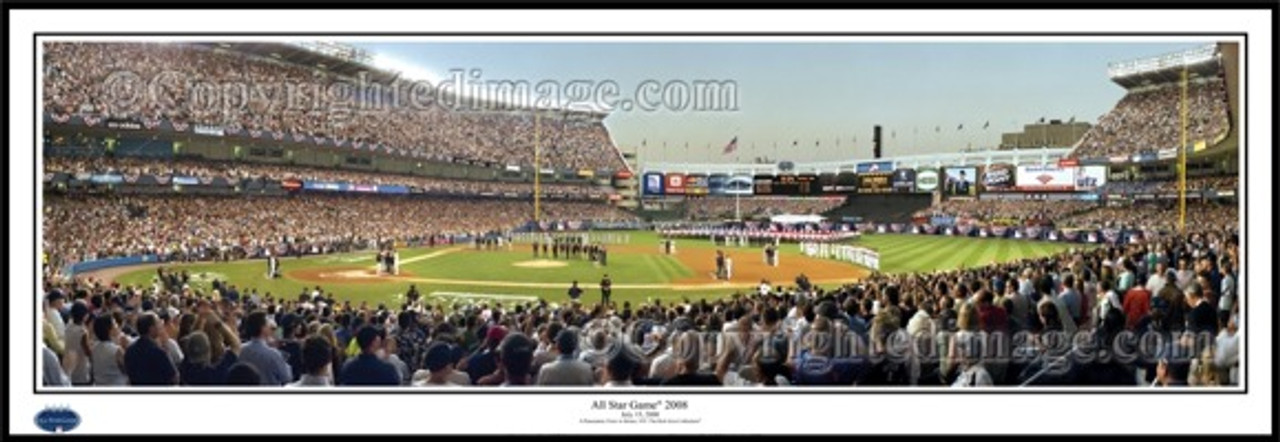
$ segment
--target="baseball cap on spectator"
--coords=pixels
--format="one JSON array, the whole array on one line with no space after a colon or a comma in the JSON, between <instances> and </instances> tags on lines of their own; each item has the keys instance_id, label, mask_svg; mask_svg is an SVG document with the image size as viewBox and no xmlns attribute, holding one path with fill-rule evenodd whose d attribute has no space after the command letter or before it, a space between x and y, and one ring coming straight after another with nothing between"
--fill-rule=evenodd
<instances>
[{"instance_id":1,"label":"baseball cap on spectator","mask_svg":"<svg viewBox=\"0 0 1280 442\"><path fill-rule=\"evenodd\" d=\"M437 342L428 347L425 357L425 366L429 371L434 372L441 370L450 364L455 360L453 350L449 344Z\"/></svg>"},{"instance_id":2,"label":"baseball cap on spectator","mask_svg":"<svg viewBox=\"0 0 1280 442\"><path fill-rule=\"evenodd\" d=\"M490 342L495 344L500 342L507 336L507 331L504 327L500 326L491 326L486 333L486 339Z\"/></svg>"}]
</instances>

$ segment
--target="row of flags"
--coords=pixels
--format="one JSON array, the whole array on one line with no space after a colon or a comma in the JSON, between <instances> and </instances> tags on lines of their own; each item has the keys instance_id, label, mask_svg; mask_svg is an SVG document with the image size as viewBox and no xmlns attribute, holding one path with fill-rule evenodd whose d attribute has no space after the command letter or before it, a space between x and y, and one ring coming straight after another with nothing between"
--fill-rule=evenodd
<instances>
[{"instance_id":1,"label":"row of flags","mask_svg":"<svg viewBox=\"0 0 1280 442\"><path fill-rule=\"evenodd\" d=\"M735 152L738 148L738 137L734 136L722 149L722 154L726 155ZM990 121L986 121L981 127L985 130L990 128ZM960 123L955 130L960 131L964 129L964 124ZM641 145L643 147L647 147L647 139L643 139ZM799 140L794 140L791 146L799 146ZM890 138L896 138L896 131L891 131ZM935 126L935 132L941 132L941 126ZM820 146L820 140L815 140L814 146ZM838 146L840 142L840 138L836 138L836 145ZM855 135L852 139L853 142L857 143L857 138ZM685 148L689 148L689 143L685 141ZM664 140L663 147L665 148L667 144ZM776 141L773 147L777 147ZM1043 122L1044 118L1039 119ZM1073 116L1072 121L1075 121Z\"/></svg>"},{"instance_id":2,"label":"row of flags","mask_svg":"<svg viewBox=\"0 0 1280 442\"><path fill-rule=\"evenodd\" d=\"M726 155L735 152L738 148L738 137L734 136L722 149L722 154ZM990 128L990 121L986 120L982 126L983 131ZM956 128L956 132L964 130L964 123L959 123ZM896 140L896 130L891 130L890 137ZM941 133L941 126L939 125L935 126L935 133ZM1046 117L1041 116L1038 122L1042 124L1046 122ZM641 143L642 147L647 147L647 139L643 139ZM1076 117L1072 116L1067 123L1074 123ZM798 146L799 140L794 140L791 146ZM815 140L814 146L820 146L820 140ZM918 128L914 128L912 133L918 133ZM685 148L689 148L689 143L685 141ZM836 138L836 145L839 145L840 139ZM851 141L857 142L856 135ZM666 147L665 140L662 147ZM776 141L773 147L777 147Z\"/></svg>"}]
</instances>

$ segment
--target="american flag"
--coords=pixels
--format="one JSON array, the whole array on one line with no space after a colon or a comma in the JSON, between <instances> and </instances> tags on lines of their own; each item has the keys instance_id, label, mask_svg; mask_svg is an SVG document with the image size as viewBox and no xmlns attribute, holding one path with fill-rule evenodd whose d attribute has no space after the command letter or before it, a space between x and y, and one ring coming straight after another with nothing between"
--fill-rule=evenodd
<instances>
[{"instance_id":1,"label":"american flag","mask_svg":"<svg viewBox=\"0 0 1280 442\"><path fill-rule=\"evenodd\" d=\"M728 154L734 152L737 148L738 140L736 136L723 148L723 154Z\"/></svg>"}]
</instances>

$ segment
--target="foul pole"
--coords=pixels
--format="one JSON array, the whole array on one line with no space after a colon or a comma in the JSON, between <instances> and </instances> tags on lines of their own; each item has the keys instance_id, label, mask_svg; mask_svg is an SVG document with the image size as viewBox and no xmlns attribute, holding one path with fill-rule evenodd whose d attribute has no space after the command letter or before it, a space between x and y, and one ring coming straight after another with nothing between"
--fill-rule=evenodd
<instances>
[{"instance_id":1,"label":"foul pole","mask_svg":"<svg viewBox=\"0 0 1280 442\"><path fill-rule=\"evenodd\" d=\"M539 223L543 222L543 210L541 210L541 193L543 193L543 167L541 159L541 142L543 142L543 138L541 138L541 129L543 129L543 114L534 108L534 223Z\"/></svg>"},{"instance_id":2,"label":"foul pole","mask_svg":"<svg viewBox=\"0 0 1280 442\"><path fill-rule=\"evenodd\" d=\"M1179 201L1179 231L1185 231L1186 201L1187 134L1188 114L1188 68L1184 64L1181 74L1181 88L1180 131L1179 160L1177 168L1178 173Z\"/></svg>"}]
</instances>

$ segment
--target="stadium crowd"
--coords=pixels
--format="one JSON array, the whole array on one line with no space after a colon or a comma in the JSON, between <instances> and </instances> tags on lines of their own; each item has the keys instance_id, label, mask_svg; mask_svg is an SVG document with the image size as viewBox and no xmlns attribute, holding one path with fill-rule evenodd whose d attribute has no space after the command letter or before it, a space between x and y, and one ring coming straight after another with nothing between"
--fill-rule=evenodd
<instances>
[{"instance_id":1,"label":"stadium crowd","mask_svg":"<svg viewBox=\"0 0 1280 442\"><path fill-rule=\"evenodd\" d=\"M167 260L185 261L260 257L269 252L276 255L315 254L373 248L388 241L423 244L435 237L506 232L532 220L533 202L523 200L446 199L399 196L302 195L290 197L192 196L176 195L154 196L45 196L43 240L53 270L77 262L115 257L155 254ZM541 208L545 219L617 221L634 219L632 215L602 203L545 201Z\"/></svg>"},{"instance_id":2,"label":"stadium crowd","mask_svg":"<svg viewBox=\"0 0 1280 442\"><path fill-rule=\"evenodd\" d=\"M1149 194L1160 193L1173 193L1179 191L1179 184L1177 180L1164 180L1162 181L1110 181L1100 189L1098 193L1120 193L1124 194L1145 193ZM1186 182L1186 188L1188 192L1199 192L1209 190L1226 191L1238 189L1239 176L1224 176L1222 177L1202 177L1188 178Z\"/></svg>"},{"instance_id":3,"label":"stadium crowd","mask_svg":"<svg viewBox=\"0 0 1280 442\"><path fill-rule=\"evenodd\" d=\"M1150 152L1177 148L1179 141L1181 87L1175 84L1167 84L1144 90L1130 92L1118 102L1114 108L1099 118L1098 123L1086 133L1072 157L1080 158L1126 156L1145 151ZM1188 129L1189 142L1205 141L1211 144L1229 130L1229 115L1225 82L1220 78L1210 78L1200 82L1191 83L1188 93L1189 108Z\"/></svg>"},{"instance_id":4,"label":"stadium crowd","mask_svg":"<svg viewBox=\"0 0 1280 442\"><path fill-rule=\"evenodd\" d=\"M1015 221L1019 223L1031 222L1052 223L1057 220L1098 207L1096 203L1077 201L1003 200L984 200L950 199L915 213L914 217L932 217L937 216L954 217L957 222L989 222L995 220Z\"/></svg>"},{"instance_id":5,"label":"stadium crowd","mask_svg":"<svg viewBox=\"0 0 1280 442\"><path fill-rule=\"evenodd\" d=\"M1149 238L1147 242L1068 251L1054 256L935 273L875 274L856 284L821 288L799 274L794 285L762 283L759 288L714 300L626 303L448 301L423 297L409 286L403 305L371 305L339 301L342 289L318 287L274 295L220 280L208 290L189 289L180 276L160 268L152 286L123 286L87 279L45 285L43 382L46 386L203 385L322 387L334 385L444 387L521 385L603 387L664 386L932 386L977 387L1030 385L1159 387L1237 385L1241 333L1238 231L1199 221L1189 232ZM1199 214L1227 220L1235 215L1224 208L1207 208Z\"/></svg>"},{"instance_id":6,"label":"stadium crowd","mask_svg":"<svg viewBox=\"0 0 1280 442\"><path fill-rule=\"evenodd\" d=\"M292 179L307 181L338 182L343 181L355 184L402 185L421 189L426 192L465 195L513 193L531 194L533 185L529 183L443 179L410 175L341 170L292 165L288 166L252 163L184 159L165 161L150 159L94 157L45 157L44 167L45 173L117 173L131 178L146 174L156 176L183 176L199 178L224 177L234 183L247 179L281 180ZM541 184L541 191L546 194L562 195L579 198L604 198L608 193L597 185Z\"/></svg>"},{"instance_id":7,"label":"stadium crowd","mask_svg":"<svg viewBox=\"0 0 1280 442\"><path fill-rule=\"evenodd\" d=\"M1145 201L1122 207L1102 207L1095 210L1064 218L1056 224L1060 227L1086 227L1127 228L1176 231L1179 214L1176 201L1164 200L1162 201ZM1238 209L1233 205L1222 205L1211 202L1198 202L1188 201L1186 214L1188 226L1209 226L1226 229L1239 223Z\"/></svg>"},{"instance_id":8,"label":"stadium crowd","mask_svg":"<svg viewBox=\"0 0 1280 442\"><path fill-rule=\"evenodd\" d=\"M76 115L93 119L124 119L152 125L164 120L185 126L212 125L232 133L269 134L283 140L296 134L370 147L374 145L442 160L465 159L524 166L534 164L535 119L532 111L457 109L450 102L467 102L426 93L406 81L381 86L380 93L357 92L359 82L311 67L259 59L248 55L178 43L49 42L44 47L44 110L57 119ZM575 112L544 118L540 130L542 164L561 168L617 171L626 168L599 116Z\"/></svg>"},{"instance_id":9,"label":"stadium crowd","mask_svg":"<svg viewBox=\"0 0 1280 442\"><path fill-rule=\"evenodd\" d=\"M743 218L767 217L771 215L788 214L806 215L811 214L821 214L844 204L844 198L767 197L758 196L741 198L721 197L691 198L686 200L685 207L686 218L693 220L711 220L734 219L735 210L739 210Z\"/></svg>"}]
</instances>

